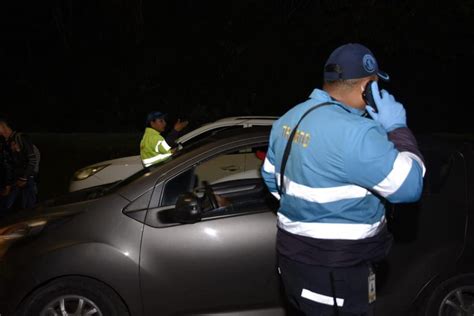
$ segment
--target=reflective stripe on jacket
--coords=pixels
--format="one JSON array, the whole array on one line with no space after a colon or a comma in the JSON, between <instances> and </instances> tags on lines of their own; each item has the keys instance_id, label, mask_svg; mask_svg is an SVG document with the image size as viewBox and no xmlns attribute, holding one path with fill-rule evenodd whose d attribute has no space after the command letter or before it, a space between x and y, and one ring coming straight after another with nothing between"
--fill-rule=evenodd
<instances>
[{"instance_id":1,"label":"reflective stripe on jacket","mask_svg":"<svg viewBox=\"0 0 474 316\"><path fill-rule=\"evenodd\" d=\"M171 148L160 133L154 129L147 127L144 134L140 144L140 155L143 163L145 167L147 167L165 160L172 155Z\"/></svg>"},{"instance_id":2,"label":"reflective stripe on jacket","mask_svg":"<svg viewBox=\"0 0 474 316\"><path fill-rule=\"evenodd\" d=\"M296 134L285 172L285 193L281 198L278 216L280 228L292 234L318 239L341 240L359 240L377 235L385 225L385 216L384 199L394 203L412 202L418 200L421 194L425 169L422 158L412 152L398 150L379 123L363 116L364 112L334 101L335 104L323 107L312 112L301 123ZM309 100L296 106L274 123L271 134L269 148L262 171L262 175L270 191L278 198L279 174L284 150L293 127L307 110L317 104L332 100L326 92L316 89L311 95Z\"/></svg>"}]
</instances>

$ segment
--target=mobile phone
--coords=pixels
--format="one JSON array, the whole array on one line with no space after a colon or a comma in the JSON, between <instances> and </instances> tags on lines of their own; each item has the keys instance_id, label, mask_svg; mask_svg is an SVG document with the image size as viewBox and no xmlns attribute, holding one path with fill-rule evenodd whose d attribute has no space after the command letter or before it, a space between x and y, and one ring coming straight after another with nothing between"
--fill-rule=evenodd
<instances>
[{"instance_id":1,"label":"mobile phone","mask_svg":"<svg viewBox=\"0 0 474 316\"><path fill-rule=\"evenodd\" d=\"M366 103L373 108L376 113L378 113L378 110L375 102L373 97L373 93L379 93L380 97L382 97L382 95L380 91L372 91L372 85L373 80L372 80L368 82L362 94L362 96Z\"/></svg>"}]
</instances>

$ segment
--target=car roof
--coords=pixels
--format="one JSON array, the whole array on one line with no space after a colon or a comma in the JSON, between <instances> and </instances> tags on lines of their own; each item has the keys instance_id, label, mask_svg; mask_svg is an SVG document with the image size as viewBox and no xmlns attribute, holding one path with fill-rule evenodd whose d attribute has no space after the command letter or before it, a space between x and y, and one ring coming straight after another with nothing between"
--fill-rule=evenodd
<instances>
[{"instance_id":1,"label":"car roof","mask_svg":"<svg viewBox=\"0 0 474 316\"><path fill-rule=\"evenodd\" d=\"M208 136L202 139L185 146L186 152L213 143L220 142L221 140L232 141L236 139L243 139L251 137L269 137L271 126L255 126L247 128L241 129L236 129L231 127L224 129L219 129L214 131Z\"/></svg>"},{"instance_id":2,"label":"car roof","mask_svg":"<svg viewBox=\"0 0 474 316\"><path fill-rule=\"evenodd\" d=\"M224 129L220 129L215 131L211 133L211 135L203 139L206 143L234 137L244 137L257 134L261 134L261 136L268 135L271 130L271 126L254 126L249 128L239 129L232 128Z\"/></svg>"},{"instance_id":3,"label":"car roof","mask_svg":"<svg viewBox=\"0 0 474 316\"><path fill-rule=\"evenodd\" d=\"M203 125L185 134L178 139L178 143L185 143L205 133L212 131L216 129L235 128L247 128L255 126L271 126L278 119L277 117L263 116L240 116L238 117L231 117L225 118L212 122Z\"/></svg>"},{"instance_id":4,"label":"car roof","mask_svg":"<svg viewBox=\"0 0 474 316\"><path fill-rule=\"evenodd\" d=\"M280 117L276 116L236 116L234 117L228 117L217 120L216 122L234 121L243 120L269 120L273 121L278 119Z\"/></svg>"}]
</instances>

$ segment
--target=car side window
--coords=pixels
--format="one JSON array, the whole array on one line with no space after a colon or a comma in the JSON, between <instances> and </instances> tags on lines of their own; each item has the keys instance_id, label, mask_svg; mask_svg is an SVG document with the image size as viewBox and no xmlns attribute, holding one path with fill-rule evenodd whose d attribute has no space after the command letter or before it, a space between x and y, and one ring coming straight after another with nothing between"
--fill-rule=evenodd
<instances>
[{"instance_id":1,"label":"car side window","mask_svg":"<svg viewBox=\"0 0 474 316\"><path fill-rule=\"evenodd\" d=\"M254 146L245 148L228 153L219 155L207 161L205 161L196 167L195 173L199 181L199 184L206 182L212 185L219 183L244 179L252 179L261 178L260 174L260 170L266 155L267 146Z\"/></svg>"},{"instance_id":2,"label":"car side window","mask_svg":"<svg viewBox=\"0 0 474 316\"><path fill-rule=\"evenodd\" d=\"M178 175L172 179L166 182L161 203L161 206L166 206L175 205L180 195L187 192L191 192L196 185L196 181L193 168L192 168Z\"/></svg>"},{"instance_id":3,"label":"car side window","mask_svg":"<svg viewBox=\"0 0 474 316\"><path fill-rule=\"evenodd\" d=\"M151 196L153 190L151 189L150 189L139 197L133 201L127 206L125 207L124 212L133 212L142 210L146 210L148 207L150 202Z\"/></svg>"},{"instance_id":4,"label":"car side window","mask_svg":"<svg viewBox=\"0 0 474 316\"><path fill-rule=\"evenodd\" d=\"M181 214L182 210L176 210L175 206L180 196L185 193L192 193L186 197L194 195L199 206L201 220L213 220L230 216L237 216L259 212L275 212L278 208L278 202L268 190L261 176L260 171L266 156L267 145L245 147L219 154L209 159L203 161L165 181L157 184L150 202L150 210L147 214L147 225L158 228L178 225L184 223L174 215Z\"/></svg>"},{"instance_id":5,"label":"car side window","mask_svg":"<svg viewBox=\"0 0 474 316\"><path fill-rule=\"evenodd\" d=\"M208 160L204 161L195 167L184 172L167 181L164 187L160 205L162 207L175 205L180 195L187 192L191 192L196 194L200 198L204 197L204 182L213 187L218 198L223 198L236 195L240 191L244 191L256 184L260 187L261 180L260 170L266 155L267 146L253 146L244 148L223 154L218 155Z\"/></svg>"},{"instance_id":6,"label":"car side window","mask_svg":"<svg viewBox=\"0 0 474 316\"><path fill-rule=\"evenodd\" d=\"M149 189L144 193L126 206L123 210L123 213L128 216L140 222L145 222L145 219L146 215L152 195L153 189Z\"/></svg>"}]
</instances>

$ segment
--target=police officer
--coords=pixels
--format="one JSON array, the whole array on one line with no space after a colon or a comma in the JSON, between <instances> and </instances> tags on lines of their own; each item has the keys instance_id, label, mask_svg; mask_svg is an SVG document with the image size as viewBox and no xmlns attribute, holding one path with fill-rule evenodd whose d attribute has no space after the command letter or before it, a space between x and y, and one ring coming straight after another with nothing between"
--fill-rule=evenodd
<instances>
[{"instance_id":1,"label":"police officer","mask_svg":"<svg viewBox=\"0 0 474 316\"><path fill-rule=\"evenodd\" d=\"M161 112L155 111L150 113L147 117L145 133L144 134L140 144L140 153L143 165L147 167L165 160L172 155L172 148L176 146L175 141L179 136L181 131L188 125L188 121L184 121L178 120L175 124L173 129L168 134L165 139L161 134L166 130L166 115Z\"/></svg>"},{"instance_id":2,"label":"police officer","mask_svg":"<svg viewBox=\"0 0 474 316\"><path fill-rule=\"evenodd\" d=\"M421 197L425 167L415 139L407 126L405 108L386 90L379 92L377 80L388 80L388 75L380 70L373 53L361 44L346 44L333 51L325 64L323 90L315 89L307 100L291 109L273 125L268 153L262 171L263 178L272 193L279 199L277 246L280 272L286 294L292 307L303 315L371 315L376 298L375 279L372 263L381 260L388 252L392 239L386 227L384 200L394 203L415 202ZM367 106L367 88L371 88L376 108Z\"/></svg>"}]
</instances>

